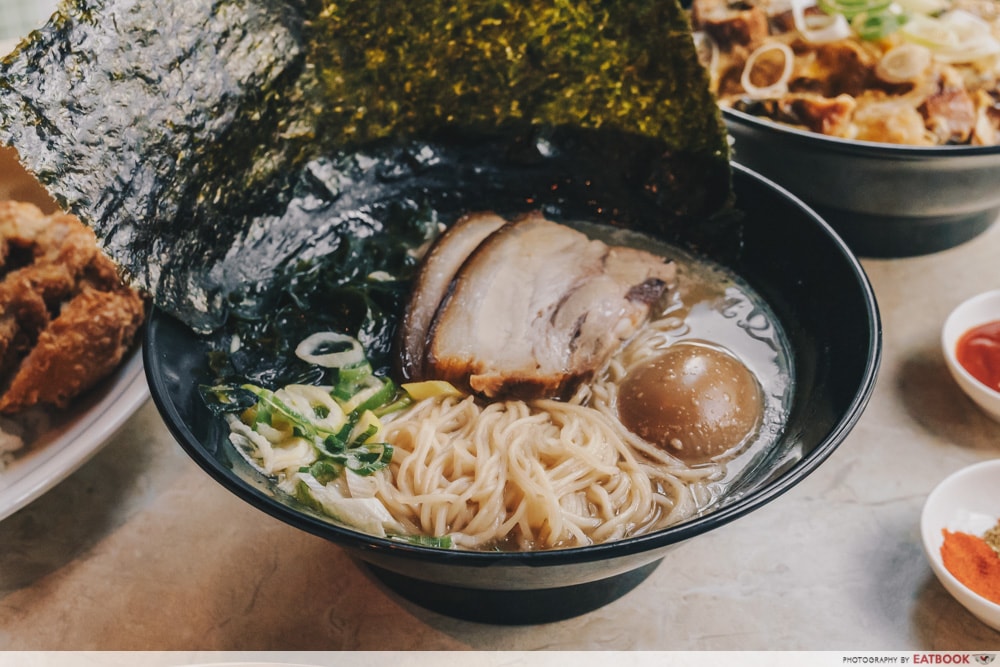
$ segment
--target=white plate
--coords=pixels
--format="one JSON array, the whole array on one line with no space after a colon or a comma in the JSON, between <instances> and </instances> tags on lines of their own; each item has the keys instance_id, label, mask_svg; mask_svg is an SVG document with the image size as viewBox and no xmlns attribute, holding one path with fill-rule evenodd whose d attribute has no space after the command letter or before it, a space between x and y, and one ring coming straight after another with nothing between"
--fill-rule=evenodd
<instances>
[{"instance_id":1,"label":"white plate","mask_svg":"<svg viewBox=\"0 0 1000 667\"><path fill-rule=\"evenodd\" d=\"M142 361L140 345L136 347L115 372L92 390L81 396L66 410L53 419L46 431L16 454L16 458L0 471L0 520L14 513L59 483L86 462L149 397ZM19 164L16 151L0 145L0 199L10 199L34 203L48 214L58 208L45 189Z\"/></svg>"},{"instance_id":2,"label":"white plate","mask_svg":"<svg viewBox=\"0 0 1000 667\"><path fill-rule=\"evenodd\" d=\"M100 449L123 424L150 396L144 373L140 348L138 346L115 372L92 390L79 397L71 407L54 418L49 428L17 454L13 462L0 471L0 521L12 514L53 487L76 470Z\"/></svg>"}]
</instances>

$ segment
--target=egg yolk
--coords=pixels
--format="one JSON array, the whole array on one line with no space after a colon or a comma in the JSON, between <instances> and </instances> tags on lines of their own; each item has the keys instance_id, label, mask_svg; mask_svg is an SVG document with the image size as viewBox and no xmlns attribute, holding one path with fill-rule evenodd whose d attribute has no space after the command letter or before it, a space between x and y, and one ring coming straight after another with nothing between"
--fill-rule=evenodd
<instances>
[{"instance_id":1,"label":"egg yolk","mask_svg":"<svg viewBox=\"0 0 1000 667\"><path fill-rule=\"evenodd\" d=\"M757 379L739 359L725 351L702 344L679 343L670 347L662 354L630 372L621 384L618 401L618 410L621 421L629 430L646 440L663 448L687 463L703 463L741 445L760 423L763 415L763 396Z\"/></svg>"}]
</instances>

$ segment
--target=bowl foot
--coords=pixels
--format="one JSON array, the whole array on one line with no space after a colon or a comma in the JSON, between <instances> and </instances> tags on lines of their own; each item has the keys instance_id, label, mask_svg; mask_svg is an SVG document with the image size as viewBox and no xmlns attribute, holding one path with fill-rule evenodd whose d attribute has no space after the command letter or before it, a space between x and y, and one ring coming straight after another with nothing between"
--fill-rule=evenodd
<instances>
[{"instance_id":1,"label":"bowl foot","mask_svg":"<svg viewBox=\"0 0 1000 667\"><path fill-rule=\"evenodd\" d=\"M380 582L405 599L431 611L463 620L500 625L523 625L547 623L567 619L593 611L623 596L641 583L656 569L662 559L658 559L634 570L612 577L588 583L556 588L529 590L495 590L458 587L428 582L405 576L367 563L363 564Z\"/></svg>"},{"instance_id":2,"label":"bowl foot","mask_svg":"<svg viewBox=\"0 0 1000 667\"><path fill-rule=\"evenodd\" d=\"M832 226L856 255L875 258L895 258L930 254L957 246L985 232L996 220L1000 209L994 209L970 215L945 216L925 218L902 217L890 218L840 210L816 205L813 209Z\"/></svg>"}]
</instances>

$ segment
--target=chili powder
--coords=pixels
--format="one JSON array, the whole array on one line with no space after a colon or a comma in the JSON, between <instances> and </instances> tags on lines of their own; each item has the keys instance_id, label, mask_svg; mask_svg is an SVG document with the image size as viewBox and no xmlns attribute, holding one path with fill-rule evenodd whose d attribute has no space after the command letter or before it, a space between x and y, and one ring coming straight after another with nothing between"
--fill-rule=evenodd
<instances>
[{"instance_id":1,"label":"chili powder","mask_svg":"<svg viewBox=\"0 0 1000 667\"><path fill-rule=\"evenodd\" d=\"M950 531L943 528L944 541L941 548L942 561L946 569L968 588L985 598L1000 605L1000 556L983 538L967 533Z\"/></svg>"}]
</instances>

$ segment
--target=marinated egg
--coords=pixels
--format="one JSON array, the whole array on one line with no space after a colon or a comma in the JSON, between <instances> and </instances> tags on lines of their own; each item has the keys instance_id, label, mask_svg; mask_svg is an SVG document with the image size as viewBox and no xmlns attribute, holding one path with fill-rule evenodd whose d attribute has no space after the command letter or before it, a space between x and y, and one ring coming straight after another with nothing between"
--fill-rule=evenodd
<instances>
[{"instance_id":1,"label":"marinated egg","mask_svg":"<svg viewBox=\"0 0 1000 667\"><path fill-rule=\"evenodd\" d=\"M644 439L665 449L687 463L705 462L742 444L761 422L763 414L763 395L756 377L738 358L723 350L709 345L693 343L676 343L661 355L631 371L622 382L619 393L618 408L620 419L627 428Z\"/></svg>"}]
</instances>

